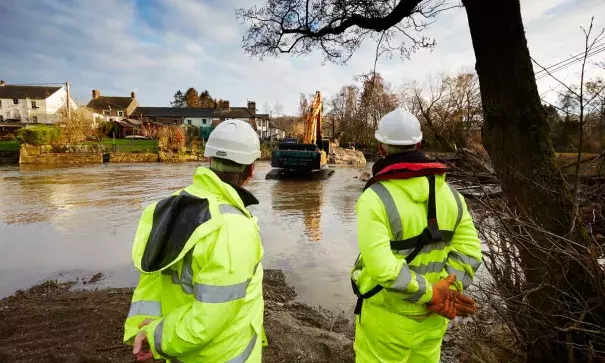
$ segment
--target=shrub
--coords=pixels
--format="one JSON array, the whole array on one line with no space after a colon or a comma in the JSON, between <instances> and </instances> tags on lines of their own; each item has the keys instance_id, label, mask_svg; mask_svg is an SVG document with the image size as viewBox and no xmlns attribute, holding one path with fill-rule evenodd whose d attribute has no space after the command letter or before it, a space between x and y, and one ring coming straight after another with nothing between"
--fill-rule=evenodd
<instances>
[{"instance_id":1,"label":"shrub","mask_svg":"<svg viewBox=\"0 0 605 363\"><path fill-rule=\"evenodd\" d=\"M179 152L184 151L185 145L185 136L183 131L180 127L174 126L165 127L159 129L157 134L158 138L158 146L161 150Z\"/></svg>"},{"instance_id":2,"label":"shrub","mask_svg":"<svg viewBox=\"0 0 605 363\"><path fill-rule=\"evenodd\" d=\"M56 143L59 139L61 135L61 131L58 127L52 126L36 125L38 126L31 126L20 129L17 133L17 139L20 143L24 143L36 146L47 145Z\"/></svg>"},{"instance_id":3,"label":"shrub","mask_svg":"<svg viewBox=\"0 0 605 363\"><path fill-rule=\"evenodd\" d=\"M260 146L261 155L261 159L264 160L272 159L271 158L273 148L273 146L271 142L262 142Z\"/></svg>"}]
</instances>

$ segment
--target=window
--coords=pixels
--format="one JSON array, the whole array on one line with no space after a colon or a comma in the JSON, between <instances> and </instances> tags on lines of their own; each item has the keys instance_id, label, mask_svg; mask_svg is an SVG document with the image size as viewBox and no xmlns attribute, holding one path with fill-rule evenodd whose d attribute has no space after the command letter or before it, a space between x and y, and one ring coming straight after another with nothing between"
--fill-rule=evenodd
<instances>
[{"instance_id":1,"label":"window","mask_svg":"<svg viewBox=\"0 0 605 363\"><path fill-rule=\"evenodd\" d=\"M17 99L13 99L13 103L14 105L18 105L19 104L19 100Z\"/></svg>"},{"instance_id":2,"label":"window","mask_svg":"<svg viewBox=\"0 0 605 363\"><path fill-rule=\"evenodd\" d=\"M0 122L4 121L3 120L3 115L0 115Z\"/></svg>"},{"instance_id":3,"label":"window","mask_svg":"<svg viewBox=\"0 0 605 363\"><path fill-rule=\"evenodd\" d=\"M32 109L36 109L38 108L36 102L37 101L31 101L31 107Z\"/></svg>"},{"instance_id":4,"label":"window","mask_svg":"<svg viewBox=\"0 0 605 363\"><path fill-rule=\"evenodd\" d=\"M190 120L187 120L188 125L192 125L192 120L188 119Z\"/></svg>"},{"instance_id":5,"label":"window","mask_svg":"<svg viewBox=\"0 0 605 363\"><path fill-rule=\"evenodd\" d=\"M208 121L206 119L202 119L202 125L206 125L206 121Z\"/></svg>"},{"instance_id":6,"label":"window","mask_svg":"<svg viewBox=\"0 0 605 363\"><path fill-rule=\"evenodd\" d=\"M2 101L0 99L0 108L2 108Z\"/></svg>"},{"instance_id":7,"label":"window","mask_svg":"<svg viewBox=\"0 0 605 363\"><path fill-rule=\"evenodd\" d=\"M103 111L103 115L108 116L110 115L110 111Z\"/></svg>"},{"instance_id":8,"label":"window","mask_svg":"<svg viewBox=\"0 0 605 363\"><path fill-rule=\"evenodd\" d=\"M32 122L34 123L38 123L38 116L32 116L31 119Z\"/></svg>"},{"instance_id":9,"label":"window","mask_svg":"<svg viewBox=\"0 0 605 363\"><path fill-rule=\"evenodd\" d=\"M118 111L118 116L123 116L124 115L123 111Z\"/></svg>"},{"instance_id":10,"label":"window","mask_svg":"<svg viewBox=\"0 0 605 363\"><path fill-rule=\"evenodd\" d=\"M177 125L177 120L173 120L173 124L176 125Z\"/></svg>"}]
</instances>

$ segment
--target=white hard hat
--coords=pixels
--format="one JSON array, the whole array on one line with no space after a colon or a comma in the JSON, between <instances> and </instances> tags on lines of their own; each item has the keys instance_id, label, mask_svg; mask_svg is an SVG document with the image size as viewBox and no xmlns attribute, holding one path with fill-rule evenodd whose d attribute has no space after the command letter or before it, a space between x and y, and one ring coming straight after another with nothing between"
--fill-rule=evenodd
<instances>
[{"instance_id":1,"label":"white hard hat","mask_svg":"<svg viewBox=\"0 0 605 363\"><path fill-rule=\"evenodd\" d=\"M261 154L259 137L250 124L242 120L234 119L224 121L217 126L211 133L206 144L204 155L206 157L216 157L230 160L236 163L246 165L252 164Z\"/></svg>"},{"instance_id":2,"label":"white hard hat","mask_svg":"<svg viewBox=\"0 0 605 363\"><path fill-rule=\"evenodd\" d=\"M398 108L384 116L379 122L378 127L375 133L375 138L381 143L389 145L415 145L422 141L423 137L419 120L414 115L402 108Z\"/></svg>"}]
</instances>

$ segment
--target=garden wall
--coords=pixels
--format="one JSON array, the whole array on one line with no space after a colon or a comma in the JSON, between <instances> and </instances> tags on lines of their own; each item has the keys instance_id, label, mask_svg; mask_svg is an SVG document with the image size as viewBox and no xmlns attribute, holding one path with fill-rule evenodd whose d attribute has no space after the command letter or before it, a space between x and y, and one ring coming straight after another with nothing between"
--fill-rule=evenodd
<instances>
[{"instance_id":1,"label":"garden wall","mask_svg":"<svg viewBox=\"0 0 605 363\"><path fill-rule=\"evenodd\" d=\"M179 162L198 161L202 161L207 160L199 154L177 153L166 152L160 151L159 154L159 162Z\"/></svg>"},{"instance_id":2,"label":"garden wall","mask_svg":"<svg viewBox=\"0 0 605 363\"><path fill-rule=\"evenodd\" d=\"M21 153L19 161L20 164L96 164L101 164L103 160L101 153L49 153L31 154Z\"/></svg>"},{"instance_id":3,"label":"garden wall","mask_svg":"<svg viewBox=\"0 0 605 363\"><path fill-rule=\"evenodd\" d=\"M159 162L159 157L158 153L121 153L115 152L117 153L110 153L109 162L114 163L136 163L155 162Z\"/></svg>"}]
</instances>

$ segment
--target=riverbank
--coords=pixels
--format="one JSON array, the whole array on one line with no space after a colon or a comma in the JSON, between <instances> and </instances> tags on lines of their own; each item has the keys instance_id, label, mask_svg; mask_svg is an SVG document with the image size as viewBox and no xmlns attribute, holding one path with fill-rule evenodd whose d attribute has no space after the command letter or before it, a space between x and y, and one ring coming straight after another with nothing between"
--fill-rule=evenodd
<instances>
[{"instance_id":1,"label":"riverbank","mask_svg":"<svg viewBox=\"0 0 605 363\"><path fill-rule=\"evenodd\" d=\"M47 282L0 300L0 362L9 363L59 362L64 363L120 363L133 361L130 348L122 344L123 324L127 314L133 289L110 289L95 291L71 291L72 283ZM353 328L351 321L342 314L336 314L296 302L294 289L286 284L283 272L275 270L266 270L263 283L265 303L265 327L270 346L263 352L263 362L272 363L324 363L344 363L355 362L352 348Z\"/></svg>"}]
</instances>

